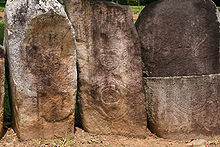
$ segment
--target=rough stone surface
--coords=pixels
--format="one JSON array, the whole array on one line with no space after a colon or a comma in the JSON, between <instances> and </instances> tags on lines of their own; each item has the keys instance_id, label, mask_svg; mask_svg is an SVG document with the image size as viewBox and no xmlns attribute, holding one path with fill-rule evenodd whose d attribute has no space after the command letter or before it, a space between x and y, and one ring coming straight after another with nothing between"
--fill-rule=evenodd
<instances>
[{"instance_id":1,"label":"rough stone surface","mask_svg":"<svg viewBox=\"0 0 220 147\"><path fill-rule=\"evenodd\" d=\"M145 76L149 76L156 77L160 76L164 77L173 76L183 76L194 75L213 74L220 73L219 51L220 47L220 33L219 24L220 20L218 18L219 13L214 3L210 0L158 0L158 1L147 6L144 9L141 13L136 23L136 27L141 41L142 49L142 58L144 65Z\"/></svg>"},{"instance_id":2,"label":"rough stone surface","mask_svg":"<svg viewBox=\"0 0 220 147\"><path fill-rule=\"evenodd\" d=\"M25 140L35 138L44 138L63 137L74 132L74 121L75 101L77 85L76 60L76 53L74 35L74 31L62 6L55 0L13 0L6 3L5 45L8 52L8 56L10 73L10 80L12 100L13 116L13 127L21 140Z\"/></svg>"},{"instance_id":3,"label":"rough stone surface","mask_svg":"<svg viewBox=\"0 0 220 147\"><path fill-rule=\"evenodd\" d=\"M142 77L141 63L140 46L130 10L127 6L122 6L114 3L98 1L78 0L66 0L65 3L68 15L72 23L76 30L77 50L77 55L79 71L79 103L81 107L81 114L83 126L86 131L97 134L116 134L120 135L144 137L146 133L146 123L145 100Z\"/></svg>"},{"instance_id":4,"label":"rough stone surface","mask_svg":"<svg viewBox=\"0 0 220 147\"><path fill-rule=\"evenodd\" d=\"M145 78L146 95L147 98L148 124L151 131L161 137L168 138L187 139L203 137L210 136L220 135L220 74L212 74L214 75L196 76L174 77L159 77Z\"/></svg>"},{"instance_id":5,"label":"rough stone surface","mask_svg":"<svg viewBox=\"0 0 220 147\"><path fill-rule=\"evenodd\" d=\"M5 131L3 127L4 113L4 95L5 95L4 91L5 71L5 52L4 47L0 45L0 139L5 133Z\"/></svg>"},{"instance_id":6,"label":"rough stone surface","mask_svg":"<svg viewBox=\"0 0 220 147\"><path fill-rule=\"evenodd\" d=\"M204 147L209 146L207 144L208 142L204 139L197 139L192 141L188 143L187 142L187 146L196 147Z\"/></svg>"}]
</instances>

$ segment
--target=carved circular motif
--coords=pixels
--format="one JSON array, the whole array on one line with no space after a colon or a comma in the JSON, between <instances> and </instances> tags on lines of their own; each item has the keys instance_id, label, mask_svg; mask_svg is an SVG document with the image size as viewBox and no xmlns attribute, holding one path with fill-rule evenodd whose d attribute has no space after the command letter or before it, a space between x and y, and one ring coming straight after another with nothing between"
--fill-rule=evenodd
<instances>
[{"instance_id":1,"label":"carved circular motif","mask_svg":"<svg viewBox=\"0 0 220 147\"><path fill-rule=\"evenodd\" d=\"M127 113L127 109L125 95L127 93L122 93L127 90L123 87L113 83L109 83L107 84L103 84L98 87L94 89L93 98L94 98L93 105L96 111L100 114L103 119L110 121L117 121L123 118Z\"/></svg>"}]
</instances>

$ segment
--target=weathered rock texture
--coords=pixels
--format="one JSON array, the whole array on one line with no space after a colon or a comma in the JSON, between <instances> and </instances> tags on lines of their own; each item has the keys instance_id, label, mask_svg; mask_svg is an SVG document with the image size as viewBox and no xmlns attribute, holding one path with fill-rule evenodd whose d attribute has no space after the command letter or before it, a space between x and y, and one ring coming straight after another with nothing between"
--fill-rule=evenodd
<instances>
[{"instance_id":1,"label":"weathered rock texture","mask_svg":"<svg viewBox=\"0 0 220 147\"><path fill-rule=\"evenodd\" d=\"M0 45L0 138L3 137L4 133L5 135L5 131L3 127L4 113L4 97L5 93L4 91L5 71L5 54L4 47Z\"/></svg>"},{"instance_id":2,"label":"weathered rock texture","mask_svg":"<svg viewBox=\"0 0 220 147\"><path fill-rule=\"evenodd\" d=\"M145 78L146 92L147 98L148 124L151 131L155 133L160 137L177 139L188 138L186 139L203 137L207 136L220 135L220 74L212 74L214 75L196 76L174 77L157 77Z\"/></svg>"},{"instance_id":3,"label":"weathered rock texture","mask_svg":"<svg viewBox=\"0 0 220 147\"><path fill-rule=\"evenodd\" d=\"M77 56L79 68L79 103L81 107L81 113L83 126L86 131L98 134L116 134L130 136L138 136L143 137L146 133L146 126L145 99L142 81L140 46L137 33L134 26L131 13L128 7L119 5L114 3L109 3L100 1L78 0L66 0L65 3L68 15L72 23L76 30L77 48Z\"/></svg>"},{"instance_id":4,"label":"weathered rock texture","mask_svg":"<svg viewBox=\"0 0 220 147\"><path fill-rule=\"evenodd\" d=\"M74 31L70 23L62 6L55 0L14 0L12 1L7 1L6 8L5 46L7 47L10 72L10 80L12 100L12 104L14 121L13 126L19 138L23 140L35 138L44 138L61 137L67 134L73 133L74 129L74 115L76 91L77 88L76 83L77 79L76 68L76 54L74 38Z\"/></svg>"},{"instance_id":5,"label":"weathered rock texture","mask_svg":"<svg viewBox=\"0 0 220 147\"><path fill-rule=\"evenodd\" d=\"M144 71L146 75L155 77L164 76L198 75L220 73L219 51L220 45L220 35L218 15L219 13L214 3L210 0L158 0L158 1L147 6L141 13L136 23L136 27L142 44L142 58L144 65Z\"/></svg>"}]
</instances>

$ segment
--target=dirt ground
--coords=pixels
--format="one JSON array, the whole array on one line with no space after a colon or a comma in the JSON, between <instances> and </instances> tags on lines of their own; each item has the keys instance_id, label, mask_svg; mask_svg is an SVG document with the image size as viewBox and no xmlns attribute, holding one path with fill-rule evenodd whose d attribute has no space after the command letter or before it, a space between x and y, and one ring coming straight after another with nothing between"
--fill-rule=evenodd
<instances>
[{"instance_id":1,"label":"dirt ground","mask_svg":"<svg viewBox=\"0 0 220 147\"><path fill-rule=\"evenodd\" d=\"M2 11L0 11L0 19L3 19L4 17L4 12Z\"/></svg>"},{"instance_id":2,"label":"dirt ground","mask_svg":"<svg viewBox=\"0 0 220 147\"><path fill-rule=\"evenodd\" d=\"M13 130L9 128L7 132L0 142L0 147L6 146L4 147L39 147L189 147L188 143L193 140L183 141L178 141L166 139L158 138L158 137L154 135L149 133L149 134L145 139L131 138L120 136L113 135L109 136L105 135L96 135L90 134L86 132L79 128L76 128L75 136L71 137L67 137L56 139L50 140L38 139L20 142ZM216 140L207 140L207 144L200 147L220 147L219 140L215 139Z\"/></svg>"},{"instance_id":3,"label":"dirt ground","mask_svg":"<svg viewBox=\"0 0 220 147\"><path fill-rule=\"evenodd\" d=\"M89 146L94 147L142 147L167 147L171 146L176 147L182 147L186 146L186 142L182 141L175 141L164 139L159 138L152 134L147 137L146 139L130 138L125 137L121 136L117 136L97 135L93 135L86 132L79 128L76 128L75 136L71 137L59 138L61 139L46 140L40 139L36 140L32 140L20 142L16 136L16 135L13 130L9 128L7 132L3 138L1 139L0 144L1 147L5 146L10 147L24 147L39 146L43 147L50 146L66 146L81 147L85 147Z\"/></svg>"},{"instance_id":4,"label":"dirt ground","mask_svg":"<svg viewBox=\"0 0 220 147\"><path fill-rule=\"evenodd\" d=\"M137 20L140 13L133 13L133 20L136 21Z\"/></svg>"}]
</instances>

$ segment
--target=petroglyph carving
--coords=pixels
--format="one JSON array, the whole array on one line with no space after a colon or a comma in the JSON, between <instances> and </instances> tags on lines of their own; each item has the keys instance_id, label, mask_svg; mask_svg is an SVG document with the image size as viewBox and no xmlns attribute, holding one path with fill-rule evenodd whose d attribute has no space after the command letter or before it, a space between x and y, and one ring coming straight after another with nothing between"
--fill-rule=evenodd
<instances>
[{"instance_id":1,"label":"petroglyph carving","mask_svg":"<svg viewBox=\"0 0 220 147\"><path fill-rule=\"evenodd\" d=\"M128 110L127 111L126 100L126 90L124 87L120 86L116 83L111 82L109 83L104 83L101 85L97 85L97 88L94 89L92 94L93 100L93 106L94 106L96 111L100 113L102 115L103 119L110 121L117 121L122 119L126 114Z\"/></svg>"},{"instance_id":2,"label":"petroglyph carving","mask_svg":"<svg viewBox=\"0 0 220 147\"><path fill-rule=\"evenodd\" d=\"M98 57L100 63L104 68L105 69L109 71L116 69L119 65L119 61L118 50L112 49L111 50L107 50L102 52Z\"/></svg>"},{"instance_id":3,"label":"petroglyph carving","mask_svg":"<svg viewBox=\"0 0 220 147\"><path fill-rule=\"evenodd\" d=\"M129 8L110 2L87 0L65 0L65 4L67 12L72 23L77 29L77 48L79 76L79 105L81 106L82 122L84 129L90 132L98 134L114 134L130 136L139 136L143 137L146 131L146 119L144 101L144 93L142 85L141 60L140 55L140 44L138 40L138 36L132 21L132 16Z\"/></svg>"}]
</instances>

